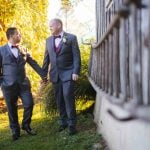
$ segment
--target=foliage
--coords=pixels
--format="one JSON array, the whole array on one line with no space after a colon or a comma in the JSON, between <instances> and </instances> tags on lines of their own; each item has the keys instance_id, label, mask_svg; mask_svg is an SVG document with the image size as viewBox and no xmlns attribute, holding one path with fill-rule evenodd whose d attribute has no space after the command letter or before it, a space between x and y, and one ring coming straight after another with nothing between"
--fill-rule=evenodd
<instances>
[{"instance_id":1,"label":"foliage","mask_svg":"<svg viewBox=\"0 0 150 150\"><path fill-rule=\"evenodd\" d=\"M5 33L7 28L13 26L15 26L19 28L21 32L23 38L22 45L23 45L29 49L29 51L32 55L37 61L40 65L42 62L42 58L44 53L45 39L46 38L48 33L47 28L47 14L48 0L20 0L0 0L0 43L1 45L5 43L6 43ZM31 81L32 89L34 93L39 85L38 83L40 78L39 77L31 68L27 66L27 73Z\"/></svg>"},{"instance_id":2,"label":"foliage","mask_svg":"<svg viewBox=\"0 0 150 150\"><path fill-rule=\"evenodd\" d=\"M71 8L71 4L70 0L61 0L61 3L62 9L69 10Z\"/></svg>"},{"instance_id":3,"label":"foliage","mask_svg":"<svg viewBox=\"0 0 150 150\"><path fill-rule=\"evenodd\" d=\"M81 72L80 77L76 85L75 92L75 99L90 100L94 100L95 98L95 94L96 94L94 90L89 82L87 78L88 68L88 63L90 52L90 46L86 45L80 45L81 55L81 63L82 61Z\"/></svg>"},{"instance_id":4,"label":"foliage","mask_svg":"<svg viewBox=\"0 0 150 150\"><path fill-rule=\"evenodd\" d=\"M61 0L61 5L62 9L68 10L74 5L76 5L81 1L83 0Z\"/></svg>"},{"instance_id":5,"label":"foliage","mask_svg":"<svg viewBox=\"0 0 150 150\"><path fill-rule=\"evenodd\" d=\"M43 85L42 84L41 89L39 93L39 96L40 100L42 99L43 104L45 113L48 115L55 115L56 113L56 103L54 94L54 90L52 84L50 83L46 84L48 85Z\"/></svg>"}]
</instances>

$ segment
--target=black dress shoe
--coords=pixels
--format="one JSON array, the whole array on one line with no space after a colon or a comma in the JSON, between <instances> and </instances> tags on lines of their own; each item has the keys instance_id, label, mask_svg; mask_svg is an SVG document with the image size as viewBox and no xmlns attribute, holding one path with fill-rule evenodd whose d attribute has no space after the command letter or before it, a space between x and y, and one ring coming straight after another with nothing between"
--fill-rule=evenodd
<instances>
[{"instance_id":1,"label":"black dress shoe","mask_svg":"<svg viewBox=\"0 0 150 150\"><path fill-rule=\"evenodd\" d=\"M13 135L12 133L12 140L14 141L18 140L18 139L20 136L20 134L18 134L14 133Z\"/></svg>"},{"instance_id":2,"label":"black dress shoe","mask_svg":"<svg viewBox=\"0 0 150 150\"><path fill-rule=\"evenodd\" d=\"M66 129L67 127L67 125L60 125L60 128L59 126L58 132L60 132Z\"/></svg>"},{"instance_id":3,"label":"black dress shoe","mask_svg":"<svg viewBox=\"0 0 150 150\"><path fill-rule=\"evenodd\" d=\"M20 129L14 129L16 130L12 130L12 139L13 141L17 140L20 136Z\"/></svg>"},{"instance_id":4,"label":"black dress shoe","mask_svg":"<svg viewBox=\"0 0 150 150\"><path fill-rule=\"evenodd\" d=\"M77 131L75 127L76 126L69 126L69 135L73 135L77 133Z\"/></svg>"},{"instance_id":5,"label":"black dress shoe","mask_svg":"<svg viewBox=\"0 0 150 150\"><path fill-rule=\"evenodd\" d=\"M33 136L37 134L34 130L29 127L24 128L26 127L22 127L22 130L26 131L28 134L33 135Z\"/></svg>"}]
</instances>

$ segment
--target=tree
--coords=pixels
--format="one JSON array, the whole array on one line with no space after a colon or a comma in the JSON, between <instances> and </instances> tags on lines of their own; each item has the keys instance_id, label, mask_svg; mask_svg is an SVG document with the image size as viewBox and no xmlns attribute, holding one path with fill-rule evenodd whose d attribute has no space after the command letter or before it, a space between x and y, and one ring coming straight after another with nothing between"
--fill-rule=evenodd
<instances>
[{"instance_id":1,"label":"tree","mask_svg":"<svg viewBox=\"0 0 150 150\"><path fill-rule=\"evenodd\" d=\"M8 27L15 26L21 30L21 32L23 39L22 44L28 48L34 59L35 58L41 65L43 58L45 43L45 39L48 35L47 20L47 14L48 0L12 0L0 0L1 5L0 6L0 43L1 45L5 43L6 42L5 33L5 32ZM32 86L32 90L34 93L37 89L39 81L39 77L31 68L27 66L27 73L31 81Z\"/></svg>"}]
</instances>

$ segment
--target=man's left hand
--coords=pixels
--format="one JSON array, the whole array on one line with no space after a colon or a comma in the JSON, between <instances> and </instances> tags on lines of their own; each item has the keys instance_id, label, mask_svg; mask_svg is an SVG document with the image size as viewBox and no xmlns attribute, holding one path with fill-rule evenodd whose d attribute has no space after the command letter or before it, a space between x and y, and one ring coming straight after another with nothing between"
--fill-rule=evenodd
<instances>
[{"instance_id":1,"label":"man's left hand","mask_svg":"<svg viewBox=\"0 0 150 150\"><path fill-rule=\"evenodd\" d=\"M72 74L72 79L73 81L77 81L79 77L77 74Z\"/></svg>"}]
</instances>

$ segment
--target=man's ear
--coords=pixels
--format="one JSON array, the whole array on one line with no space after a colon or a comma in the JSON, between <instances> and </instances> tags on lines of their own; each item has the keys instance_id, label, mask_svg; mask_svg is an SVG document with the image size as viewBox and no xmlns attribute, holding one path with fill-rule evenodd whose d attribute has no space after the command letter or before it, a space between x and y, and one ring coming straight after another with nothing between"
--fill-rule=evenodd
<instances>
[{"instance_id":1,"label":"man's ear","mask_svg":"<svg viewBox=\"0 0 150 150\"><path fill-rule=\"evenodd\" d=\"M59 30L61 28L61 24L59 22L58 26Z\"/></svg>"}]
</instances>

